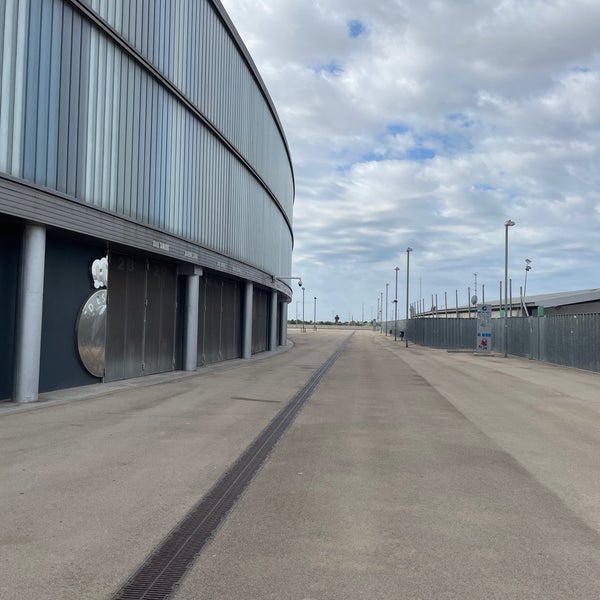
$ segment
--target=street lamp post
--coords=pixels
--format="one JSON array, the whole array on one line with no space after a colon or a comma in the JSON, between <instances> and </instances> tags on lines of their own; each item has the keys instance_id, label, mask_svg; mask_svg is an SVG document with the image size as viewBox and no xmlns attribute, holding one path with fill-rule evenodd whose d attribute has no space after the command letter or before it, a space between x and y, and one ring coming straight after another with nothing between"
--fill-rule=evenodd
<instances>
[{"instance_id":1,"label":"street lamp post","mask_svg":"<svg viewBox=\"0 0 600 600\"><path fill-rule=\"evenodd\" d=\"M528 257L525 261L525 273L524 286L521 299L521 305L527 317L529 315L526 303L527 278L528 273L531 269L531 261Z\"/></svg>"},{"instance_id":2,"label":"street lamp post","mask_svg":"<svg viewBox=\"0 0 600 600\"><path fill-rule=\"evenodd\" d=\"M305 289L306 288L302 287L302 295L303 293L302 302L302 329L301 327L302 332L306 332L305 323Z\"/></svg>"},{"instance_id":3,"label":"street lamp post","mask_svg":"<svg viewBox=\"0 0 600 600\"><path fill-rule=\"evenodd\" d=\"M413 248L407 247L406 251L407 257L407 272L406 295L406 319L407 321L405 335L405 342L407 348L408 346L408 330L409 308L409 260L410 254Z\"/></svg>"},{"instance_id":4,"label":"street lamp post","mask_svg":"<svg viewBox=\"0 0 600 600\"><path fill-rule=\"evenodd\" d=\"M386 307L385 315L386 329L386 337L388 334L388 293L389 283L386 283L386 299L385 303Z\"/></svg>"},{"instance_id":5,"label":"street lamp post","mask_svg":"<svg viewBox=\"0 0 600 600\"><path fill-rule=\"evenodd\" d=\"M314 329L315 331L317 330L316 321L316 311L317 301L317 297L314 297L314 317L313 321L314 325Z\"/></svg>"},{"instance_id":6,"label":"street lamp post","mask_svg":"<svg viewBox=\"0 0 600 600\"><path fill-rule=\"evenodd\" d=\"M381 292L380 295L380 334L383 334L383 292Z\"/></svg>"},{"instance_id":7,"label":"street lamp post","mask_svg":"<svg viewBox=\"0 0 600 600\"><path fill-rule=\"evenodd\" d=\"M527 275L528 273L531 269L531 260L527 258L525 261L526 262L525 271L524 291L524 297L526 297L527 283Z\"/></svg>"},{"instance_id":8,"label":"street lamp post","mask_svg":"<svg viewBox=\"0 0 600 600\"><path fill-rule=\"evenodd\" d=\"M399 267L395 267L395 297L394 301L395 307L395 317L394 336L394 340L397 341L397 317L398 295L398 275Z\"/></svg>"},{"instance_id":9,"label":"street lamp post","mask_svg":"<svg viewBox=\"0 0 600 600\"><path fill-rule=\"evenodd\" d=\"M508 322L507 318L508 298L508 228L514 226L515 222L509 219L505 223L505 263L504 292L504 357L507 357L508 351Z\"/></svg>"}]
</instances>

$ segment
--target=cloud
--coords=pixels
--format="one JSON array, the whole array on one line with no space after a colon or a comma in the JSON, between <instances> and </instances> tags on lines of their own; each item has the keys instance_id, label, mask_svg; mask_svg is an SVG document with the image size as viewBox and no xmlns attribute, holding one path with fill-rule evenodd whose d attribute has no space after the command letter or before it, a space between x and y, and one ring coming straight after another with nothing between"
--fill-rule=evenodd
<instances>
[{"instance_id":1,"label":"cloud","mask_svg":"<svg viewBox=\"0 0 600 600\"><path fill-rule=\"evenodd\" d=\"M302 275L309 293L320 297L325 318L333 311L344 317L374 303L385 285L395 279L394 267L406 268L405 248L411 245L411 300L437 293L453 295L458 288L464 301L477 271L479 284L485 284L491 298L498 296L498 283L503 277L504 220L511 217L517 224L510 232L510 269L517 287L523 282L525 257L533 260L528 279L528 294L599 287L596 260L600 246L600 103L600 4L594 0L477 0L459 2L388 0L372 3L355 0L249 2L245 0L222 1L248 47L275 102L290 145L296 176L294 272Z\"/></svg>"}]
</instances>

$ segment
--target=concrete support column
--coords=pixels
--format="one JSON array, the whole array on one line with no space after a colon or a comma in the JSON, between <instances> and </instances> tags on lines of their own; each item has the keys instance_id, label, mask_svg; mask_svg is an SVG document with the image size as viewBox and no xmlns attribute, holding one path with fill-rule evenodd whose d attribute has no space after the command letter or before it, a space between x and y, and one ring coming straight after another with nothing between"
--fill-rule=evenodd
<instances>
[{"instance_id":1,"label":"concrete support column","mask_svg":"<svg viewBox=\"0 0 600 600\"><path fill-rule=\"evenodd\" d=\"M203 274L203 270L201 267L192 265L179 265L177 271L178 275L186 277L186 287L185 310L183 328L183 369L186 371L196 371L198 362L198 331L199 309L199 296L200 278Z\"/></svg>"},{"instance_id":2,"label":"concrete support column","mask_svg":"<svg viewBox=\"0 0 600 600\"><path fill-rule=\"evenodd\" d=\"M252 326L253 304L253 284L247 281L245 290L244 307L243 337L242 348L242 358L250 358L252 354Z\"/></svg>"},{"instance_id":3,"label":"concrete support column","mask_svg":"<svg viewBox=\"0 0 600 600\"><path fill-rule=\"evenodd\" d=\"M14 401L22 403L38 400L42 325L46 235L45 227L37 225L28 225L24 232L20 274L16 339L14 389Z\"/></svg>"},{"instance_id":4,"label":"concrete support column","mask_svg":"<svg viewBox=\"0 0 600 600\"><path fill-rule=\"evenodd\" d=\"M278 295L276 291L271 292L270 320L269 337L269 350L272 351L277 348L277 323Z\"/></svg>"},{"instance_id":5,"label":"concrete support column","mask_svg":"<svg viewBox=\"0 0 600 600\"><path fill-rule=\"evenodd\" d=\"M186 276L186 306L184 328L184 346L183 369L186 371L192 371L196 370L198 361L198 324L199 302L199 285L200 279L199 275L194 274Z\"/></svg>"},{"instance_id":6,"label":"concrete support column","mask_svg":"<svg viewBox=\"0 0 600 600\"><path fill-rule=\"evenodd\" d=\"M279 345L283 346L287 345L287 338L288 302L281 302L281 313L280 332Z\"/></svg>"}]
</instances>

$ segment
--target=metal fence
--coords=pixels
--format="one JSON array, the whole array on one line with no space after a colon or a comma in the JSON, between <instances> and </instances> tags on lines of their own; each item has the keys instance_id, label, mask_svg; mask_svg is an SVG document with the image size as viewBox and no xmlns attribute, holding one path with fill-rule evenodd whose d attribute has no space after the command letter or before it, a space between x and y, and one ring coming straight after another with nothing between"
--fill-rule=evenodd
<instances>
[{"instance_id":1,"label":"metal fence","mask_svg":"<svg viewBox=\"0 0 600 600\"><path fill-rule=\"evenodd\" d=\"M505 319L493 319L492 324L492 351L496 353L504 353L506 336L506 350L508 354L581 369L600 372L600 314L586 314L537 317L516 317ZM431 347L453 349L476 350L477 319L429 318L424 319L398 320L397 336L403 331L410 342ZM394 336L394 321L384 323L385 330Z\"/></svg>"}]
</instances>

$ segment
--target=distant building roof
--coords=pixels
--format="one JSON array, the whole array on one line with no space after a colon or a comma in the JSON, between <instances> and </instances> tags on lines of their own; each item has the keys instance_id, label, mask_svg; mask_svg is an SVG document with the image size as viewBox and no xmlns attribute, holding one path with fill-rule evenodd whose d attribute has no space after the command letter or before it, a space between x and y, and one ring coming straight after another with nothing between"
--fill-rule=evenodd
<instances>
[{"instance_id":1,"label":"distant building roof","mask_svg":"<svg viewBox=\"0 0 600 600\"><path fill-rule=\"evenodd\" d=\"M594 302L600 302L600 288L594 288L585 290L571 291L534 295L528 295L525 299L525 303L528 309L540 306L548 308L576 305ZM501 303L497 300L492 300L485 303L494 310L498 310ZM462 313L475 310L474 306L463 305L458 307L458 311ZM520 303L520 297L513 295L512 301L513 309L519 307ZM428 310L421 314L425 315L432 314L432 311ZM457 309L448 307L448 313ZM444 312L444 309L438 309L438 313Z\"/></svg>"},{"instance_id":2,"label":"distant building roof","mask_svg":"<svg viewBox=\"0 0 600 600\"><path fill-rule=\"evenodd\" d=\"M543 306L547 308L598 301L600 300L600 288L593 289L565 292L561 292L549 294L544 294L532 296L528 296L525 301L528 306Z\"/></svg>"}]
</instances>

